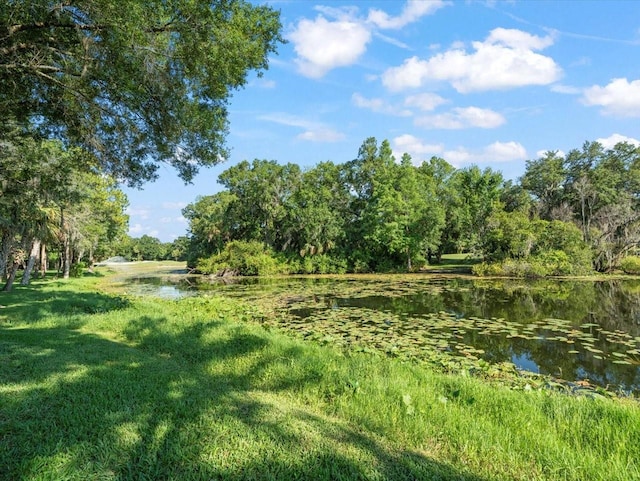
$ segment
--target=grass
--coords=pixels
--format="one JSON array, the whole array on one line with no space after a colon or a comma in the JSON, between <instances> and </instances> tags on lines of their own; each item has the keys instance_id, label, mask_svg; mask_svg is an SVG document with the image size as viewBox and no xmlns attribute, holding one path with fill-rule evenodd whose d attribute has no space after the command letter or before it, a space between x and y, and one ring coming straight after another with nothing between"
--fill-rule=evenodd
<instances>
[{"instance_id":1,"label":"grass","mask_svg":"<svg viewBox=\"0 0 640 481\"><path fill-rule=\"evenodd\" d=\"M474 378L441 374L419 366L361 353L346 353L263 329L252 320L260 314L257 308L224 298L191 298L175 301L131 297L104 292L113 274L62 281L47 280L0 295L0 463L0 480L139 480L282 479L371 480L450 479L471 481L506 480L640 480L640 408L634 401L578 398L545 391L515 391Z\"/></svg>"}]
</instances>

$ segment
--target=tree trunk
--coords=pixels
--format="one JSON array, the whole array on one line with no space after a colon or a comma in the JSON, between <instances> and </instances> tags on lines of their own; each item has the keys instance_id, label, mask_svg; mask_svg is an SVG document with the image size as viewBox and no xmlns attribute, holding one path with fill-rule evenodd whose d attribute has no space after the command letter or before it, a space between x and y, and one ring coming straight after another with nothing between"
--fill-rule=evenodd
<instances>
[{"instance_id":1,"label":"tree trunk","mask_svg":"<svg viewBox=\"0 0 640 481\"><path fill-rule=\"evenodd\" d=\"M65 221L64 213L64 209L61 207L60 211L61 215L60 225L61 227L61 233L63 238L62 247L61 264L60 266L64 280L70 278L71 254L70 237Z\"/></svg>"},{"instance_id":2,"label":"tree trunk","mask_svg":"<svg viewBox=\"0 0 640 481\"><path fill-rule=\"evenodd\" d=\"M5 292L7 292L11 291L20 263L18 262L14 262L12 266L11 270L7 279L7 281L2 290Z\"/></svg>"},{"instance_id":3,"label":"tree trunk","mask_svg":"<svg viewBox=\"0 0 640 481\"><path fill-rule=\"evenodd\" d=\"M43 278L47 275L46 274L48 267L48 261L46 247L46 245L43 241L40 246L40 251L39 256L40 262L39 275L42 279Z\"/></svg>"},{"instance_id":4,"label":"tree trunk","mask_svg":"<svg viewBox=\"0 0 640 481\"><path fill-rule=\"evenodd\" d=\"M65 234L63 242L62 263L62 270L63 278L67 280L70 276L71 258L71 250L70 243L68 235Z\"/></svg>"},{"instance_id":5,"label":"tree trunk","mask_svg":"<svg viewBox=\"0 0 640 481\"><path fill-rule=\"evenodd\" d=\"M23 233L21 243L17 247L13 245L12 265L7 277L7 281L4 287L3 286L3 291L7 292L11 290L19 267L24 264L25 258L24 251L28 243L25 235Z\"/></svg>"},{"instance_id":6,"label":"tree trunk","mask_svg":"<svg viewBox=\"0 0 640 481\"><path fill-rule=\"evenodd\" d=\"M4 233L0 241L1 242L0 249L0 280L6 280L8 276L9 258L12 246L12 240L13 236L11 230L4 231Z\"/></svg>"},{"instance_id":7,"label":"tree trunk","mask_svg":"<svg viewBox=\"0 0 640 481\"><path fill-rule=\"evenodd\" d=\"M27 264L21 281L21 285L28 285L30 280L31 273L33 269L40 251L40 246L41 242L37 239L33 241L32 246Z\"/></svg>"}]
</instances>

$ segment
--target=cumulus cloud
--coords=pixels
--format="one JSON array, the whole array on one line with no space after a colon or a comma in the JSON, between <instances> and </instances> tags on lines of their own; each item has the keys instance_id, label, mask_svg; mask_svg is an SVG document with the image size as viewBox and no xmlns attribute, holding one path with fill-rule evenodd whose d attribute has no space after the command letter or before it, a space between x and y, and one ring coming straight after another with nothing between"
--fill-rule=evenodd
<instances>
[{"instance_id":1,"label":"cumulus cloud","mask_svg":"<svg viewBox=\"0 0 640 481\"><path fill-rule=\"evenodd\" d=\"M320 78L333 69L354 64L364 53L374 34L384 41L402 48L409 48L403 42L381 34L379 30L390 29L398 29L436 11L449 3L442 0L408 0L399 16L391 16L380 9L370 9L368 17L359 16L357 7L334 8L330 7L315 7L321 13L314 19L303 18L296 24L288 35L288 39L292 42L297 56L295 62L301 74L311 78Z\"/></svg>"},{"instance_id":2,"label":"cumulus cloud","mask_svg":"<svg viewBox=\"0 0 640 481\"><path fill-rule=\"evenodd\" d=\"M300 72L307 77L320 78L332 69L350 65L356 62L365 51L367 45L371 39L371 33L368 27L361 22L347 19L342 19L335 21L330 21L320 14L315 20L302 19L288 36L294 45L294 49L297 55L296 63Z\"/></svg>"},{"instance_id":3,"label":"cumulus cloud","mask_svg":"<svg viewBox=\"0 0 640 481\"><path fill-rule=\"evenodd\" d=\"M475 127L488 129L498 127L505 123L505 118L499 113L489 109L484 109L476 107L468 107L464 108L455 108L449 112L440 114L421 117L416 119L415 125L431 129L461 129Z\"/></svg>"},{"instance_id":4,"label":"cumulus cloud","mask_svg":"<svg viewBox=\"0 0 640 481\"><path fill-rule=\"evenodd\" d=\"M600 106L604 114L623 117L636 117L640 116L640 80L635 80L630 82L625 78L615 78L607 85L603 87L596 85L584 90L582 101L586 106Z\"/></svg>"},{"instance_id":5,"label":"cumulus cloud","mask_svg":"<svg viewBox=\"0 0 640 481\"><path fill-rule=\"evenodd\" d=\"M403 27L418 20L422 17L433 13L439 9L450 3L440 0L408 0L399 16L393 17L381 10L375 9L370 9L368 17L368 21L383 29L398 29Z\"/></svg>"},{"instance_id":6,"label":"cumulus cloud","mask_svg":"<svg viewBox=\"0 0 640 481\"><path fill-rule=\"evenodd\" d=\"M599 138L595 140L602 145L606 149L610 149L614 148L617 144L622 142L626 142L637 147L640 147L640 140L622 135L617 133L615 133L610 136L606 138Z\"/></svg>"},{"instance_id":7,"label":"cumulus cloud","mask_svg":"<svg viewBox=\"0 0 640 481\"><path fill-rule=\"evenodd\" d=\"M457 167L472 164L479 164L491 162L499 162L504 163L514 161L525 160L527 156L526 149L519 143L514 141L506 142L495 142L480 149L475 150L464 147L458 147L454 149L448 149L442 144L429 144L410 134L405 134L392 139L394 154L399 159L403 153L409 153L416 164L433 156L441 157L451 164Z\"/></svg>"},{"instance_id":8,"label":"cumulus cloud","mask_svg":"<svg viewBox=\"0 0 640 481\"><path fill-rule=\"evenodd\" d=\"M435 109L439 106L447 102L447 100L443 98L436 94L430 93L422 93L420 94L413 95L406 97L405 102L405 106L415 107L423 111L431 111Z\"/></svg>"},{"instance_id":9,"label":"cumulus cloud","mask_svg":"<svg viewBox=\"0 0 640 481\"><path fill-rule=\"evenodd\" d=\"M404 153L408 153L415 162L420 162L435 155L438 155L444 151L444 144L429 144L416 137L409 134L404 134L393 139L392 144L394 152L394 156L399 159Z\"/></svg>"},{"instance_id":10,"label":"cumulus cloud","mask_svg":"<svg viewBox=\"0 0 640 481\"><path fill-rule=\"evenodd\" d=\"M514 88L529 85L545 85L553 83L560 78L562 71L553 59L535 52L553 44L553 36L539 37L519 30L498 28L490 32L484 42L472 42L473 51L469 52L462 46L458 46L425 60L415 56L408 59L400 66L390 68L383 73L382 82L389 90L396 91L419 87L430 81L448 81L458 92L465 93L479 91Z\"/></svg>"},{"instance_id":11,"label":"cumulus cloud","mask_svg":"<svg viewBox=\"0 0 640 481\"><path fill-rule=\"evenodd\" d=\"M397 116L410 116L412 113L408 110L398 108L388 103L385 99L379 98L366 98L357 92L352 95L352 102L355 106L368 109L374 112L387 114Z\"/></svg>"}]
</instances>

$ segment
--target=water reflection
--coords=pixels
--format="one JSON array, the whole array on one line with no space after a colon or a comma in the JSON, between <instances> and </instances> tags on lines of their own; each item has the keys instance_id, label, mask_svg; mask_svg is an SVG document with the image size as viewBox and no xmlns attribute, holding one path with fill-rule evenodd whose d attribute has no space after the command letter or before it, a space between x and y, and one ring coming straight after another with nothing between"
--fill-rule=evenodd
<instances>
[{"instance_id":1,"label":"water reflection","mask_svg":"<svg viewBox=\"0 0 640 481\"><path fill-rule=\"evenodd\" d=\"M320 278L312 277L274 279L243 279L236 283L209 282L199 277L141 279L134 282L140 288L157 290L157 295L176 297L207 292L253 300L268 300L289 312L288 328L314 334L330 335L343 345L369 343L397 352L411 352L414 357L435 349L468 358L478 357L492 363L510 361L521 369L555 376L572 381L587 379L591 382L613 390L623 390L640 394L640 281L625 280L593 281L503 281L417 276L359 278L355 277Z\"/></svg>"}]
</instances>

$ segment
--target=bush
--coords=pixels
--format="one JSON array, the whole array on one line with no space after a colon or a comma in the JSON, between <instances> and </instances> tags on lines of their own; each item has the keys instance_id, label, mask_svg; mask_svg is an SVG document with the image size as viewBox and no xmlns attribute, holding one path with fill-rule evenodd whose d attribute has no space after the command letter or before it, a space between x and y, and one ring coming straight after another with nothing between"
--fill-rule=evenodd
<instances>
[{"instance_id":1,"label":"bush","mask_svg":"<svg viewBox=\"0 0 640 481\"><path fill-rule=\"evenodd\" d=\"M303 257L300 261L296 260L290 263L292 271L304 274L344 274L347 270L347 262L345 259L327 254L317 254Z\"/></svg>"},{"instance_id":2,"label":"bush","mask_svg":"<svg viewBox=\"0 0 640 481\"><path fill-rule=\"evenodd\" d=\"M640 256L628 256L623 258L620 264L620 268L624 273L632 275L640 275Z\"/></svg>"},{"instance_id":3,"label":"bush","mask_svg":"<svg viewBox=\"0 0 640 481\"><path fill-rule=\"evenodd\" d=\"M69 275L72 277L80 277L83 275L84 271L87 267L87 263L81 261L71 265L70 268Z\"/></svg>"},{"instance_id":4,"label":"bush","mask_svg":"<svg viewBox=\"0 0 640 481\"><path fill-rule=\"evenodd\" d=\"M501 276L505 275L500 263L488 263L484 262L479 264L472 266L472 273L477 276L484 277Z\"/></svg>"},{"instance_id":5,"label":"bush","mask_svg":"<svg viewBox=\"0 0 640 481\"><path fill-rule=\"evenodd\" d=\"M279 258L268 248L258 241L232 241L227 244L222 252L220 253L198 261L196 266L198 271L207 274L249 276L263 276L280 274L290 272L285 260Z\"/></svg>"},{"instance_id":6,"label":"bush","mask_svg":"<svg viewBox=\"0 0 640 481\"><path fill-rule=\"evenodd\" d=\"M566 252L559 250L550 250L522 259L513 259L509 258L499 263L484 263L473 266L472 269L473 274L480 276L502 276L523 278L530 277L539 277L571 275L581 275L589 273L591 269L590 255L579 255L572 259ZM639 274L640 272L640 257L639 259Z\"/></svg>"}]
</instances>

